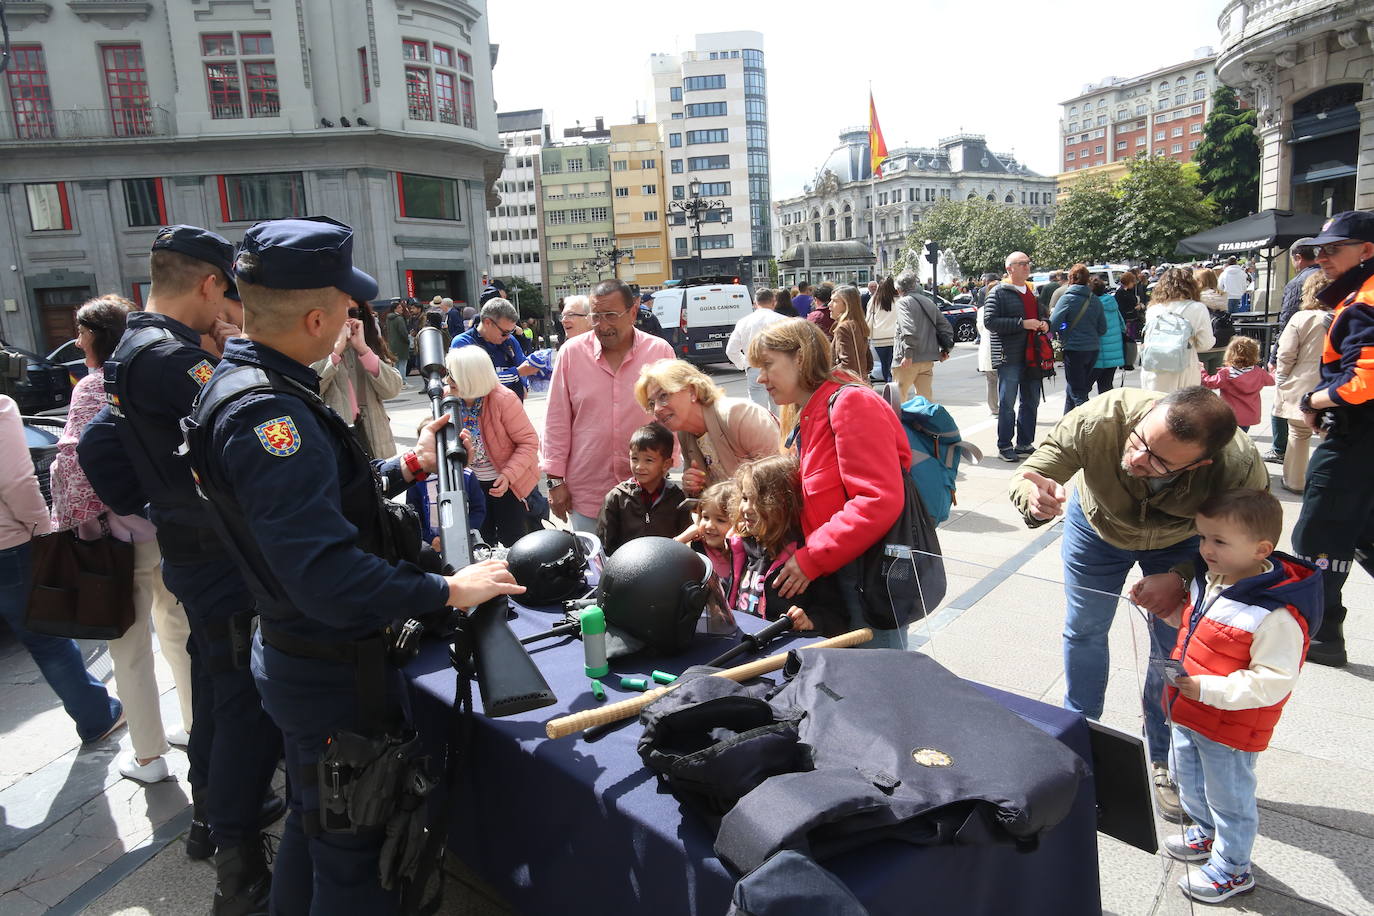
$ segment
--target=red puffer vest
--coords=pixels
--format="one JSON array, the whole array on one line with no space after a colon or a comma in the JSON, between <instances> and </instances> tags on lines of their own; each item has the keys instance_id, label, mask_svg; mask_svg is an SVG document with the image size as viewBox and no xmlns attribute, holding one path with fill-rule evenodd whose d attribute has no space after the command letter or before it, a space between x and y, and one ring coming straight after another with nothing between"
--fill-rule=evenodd
<instances>
[{"instance_id":1,"label":"red puffer vest","mask_svg":"<svg viewBox=\"0 0 1374 916\"><path fill-rule=\"evenodd\" d=\"M1197 610L1205 588L1206 566L1198 559L1191 600L1172 657L1183 661L1187 674L1225 676L1250 666L1254 631L1270 612L1291 613L1303 632L1302 659L1306 657L1311 632L1319 626L1323 606L1320 576L1313 566L1277 551L1269 558L1274 567L1270 572L1243 580L1225 589L1202 615ZM1225 711L1182 696L1175 688L1166 686L1163 700L1174 724L1184 726L1210 739L1242 751L1262 751L1267 747L1288 697L1268 707Z\"/></svg>"}]
</instances>

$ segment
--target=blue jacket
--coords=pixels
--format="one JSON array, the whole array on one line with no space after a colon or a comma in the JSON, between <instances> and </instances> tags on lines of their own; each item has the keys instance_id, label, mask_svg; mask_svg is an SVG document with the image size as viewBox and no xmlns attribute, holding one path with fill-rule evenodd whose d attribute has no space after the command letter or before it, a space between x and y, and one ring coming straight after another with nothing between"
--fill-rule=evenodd
<instances>
[{"instance_id":1,"label":"blue jacket","mask_svg":"<svg viewBox=\"0 0 1374 916\"><path fill-rule=\"evenodd\" d=\"M1098 349L1101 336L1105 333L1106 327L1102 302L1086 285L1075 284L1067 287L1052 310L1049 322L1050 330L1061 342L1064 350L1083 351L1094 351ZM1081 318L1077 317L1084 307L1085 298L1087 304Z\"/></svg>"},{"instance_id":2,"label":"blue jacket","mask_svg":"<svg viewBox=\"0 0 1374 916\"><path fill-rule=\"evenodd\" d=\"M450 345L451 350L473 345L480 346L490 357L500 382L519 396L523 400L525 396L524 382L517 369L525 360L525 355L516 334L508 337L500 344L491 344L480 335L478 328L474 327L454 337Z\"/></svg>"},{"instance_id":3,"label":"blue jacket","mask_svg":"<svg viewBox=\"0 0 1374 916\"><path fill-rule=\"evenodd\" d=\"M1125 366L1124 341L1123 343L1124 325L1118 305L1113 295L1109 293L1099 297L1103 305L1106 328L1100 339L1097 362L1093 365L1095 369L1115 368Z\"/></svg>"}]
</instances>

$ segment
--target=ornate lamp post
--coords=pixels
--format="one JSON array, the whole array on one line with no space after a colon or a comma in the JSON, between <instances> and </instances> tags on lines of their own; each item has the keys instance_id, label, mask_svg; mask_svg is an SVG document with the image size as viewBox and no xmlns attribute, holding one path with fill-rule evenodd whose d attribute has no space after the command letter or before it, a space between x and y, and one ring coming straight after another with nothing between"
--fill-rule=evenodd
<instances>
[{"instance_id":1,"label":"ornate lamp post","mask_svg":"<svg viewBox=\"0 0 1374 916\"><path fill-rule=\"evenodd\" d=\"M695 257L697 274L701 275L701 225L704 213L713 210L724 210L725 202L720 199L704 199L700 197L701 181L694 177L688 184L688 199L671 201L669 205L669 216L675 211L684 213L691 222L695 238ZM723 224L728 223L728 216L723 212L719 221Z\"/></svg>"}]
</instances>

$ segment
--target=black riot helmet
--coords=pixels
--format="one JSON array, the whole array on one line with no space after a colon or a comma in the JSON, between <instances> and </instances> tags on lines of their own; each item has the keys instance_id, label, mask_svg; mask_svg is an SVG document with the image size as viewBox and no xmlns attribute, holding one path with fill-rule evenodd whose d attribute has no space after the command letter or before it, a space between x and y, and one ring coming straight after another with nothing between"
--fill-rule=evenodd
<instances>
[{"instance_id":1,"label":"black riot helmet","mask_svg":"<svg viewBox=\"0 0 1374 916\"><path fill-rule=\"evenodd\" d=\"M588 544L572 532L564 530L546 529L528 534L518 540L509 550L506 558L510 572L519 584L525 586L526 592L515 599L524 605L534 607L560 604L564 601L581 598L588 592L585 580L588 567Z\"/></svg>"},{"instance_id":2,"label":"black riot helmet","mask_svg":"<svg viewBox=\"0 0 1374 916\"><path fill-rule=\"evenodd\" d=\"M686 545L665 537L645 536L626 542L607 561L599 586L599 600L608 625L623 632L656 654L675 655L685 650L691 643L698 619L707 605L713 571L708 559Z\"/></svg>"}]
</instances>

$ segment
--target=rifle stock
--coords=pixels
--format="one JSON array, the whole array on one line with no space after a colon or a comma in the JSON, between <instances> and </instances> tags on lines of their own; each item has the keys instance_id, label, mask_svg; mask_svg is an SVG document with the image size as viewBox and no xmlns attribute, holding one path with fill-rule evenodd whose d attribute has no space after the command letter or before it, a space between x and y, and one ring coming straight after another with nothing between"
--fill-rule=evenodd
<instances>
[{"instance_id":1,"label":"rifle stock","mask_svg":"<svg viewBox=\"0 0 1374 916\"><path fill-rule=\"evenodd\" d=\"M545 679L506 622L509 602L505 596L498 596L477 607L464 621L470 632L478 684L485 714L491 717L507 716L553 704L557 700ZM444 340L439 328L425 327L418 332L417 341L434 419L448 413L451 421L437 432L439 492L438 507L442 554L445 563L456 571L472 563L469 540L468 515L461 471L467 455L458 435L457 398L445 395Z\"/></svg>"}]
</instances>

